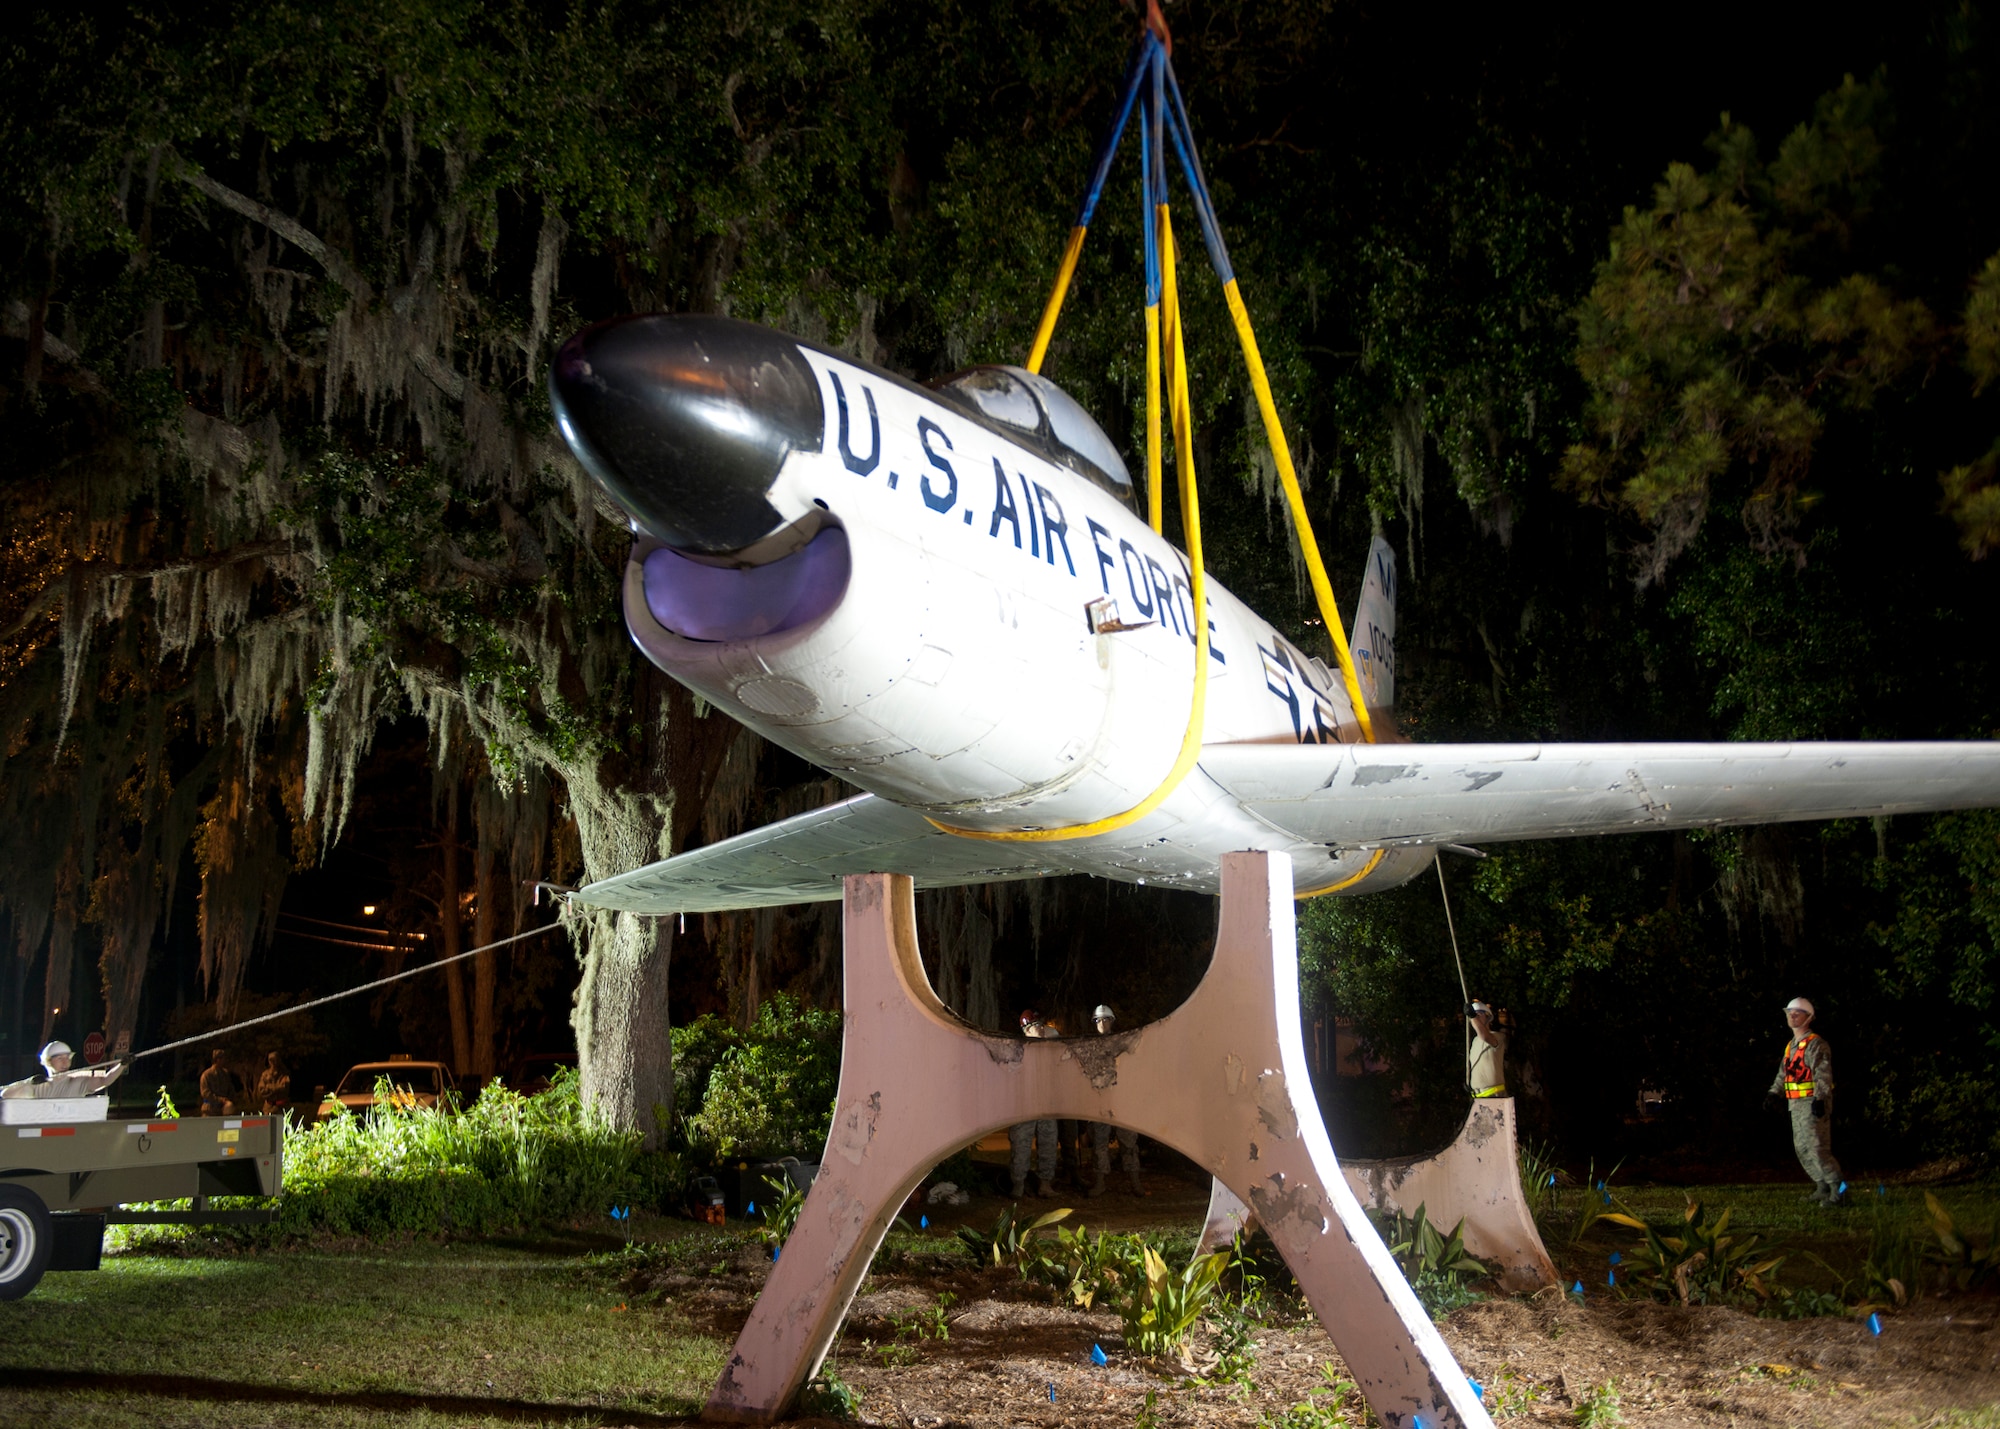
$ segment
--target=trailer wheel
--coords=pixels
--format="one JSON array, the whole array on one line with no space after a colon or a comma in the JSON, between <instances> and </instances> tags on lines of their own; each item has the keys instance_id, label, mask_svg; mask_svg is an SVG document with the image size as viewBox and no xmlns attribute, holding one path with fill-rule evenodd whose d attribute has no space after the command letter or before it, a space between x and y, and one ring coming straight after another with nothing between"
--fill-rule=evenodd
<instances>
[{"instance_id":1,"label":"trailer wheel","mask_svg":"<svg viewBox=\"0 0 2000 1429\"><path fill-rule=\"evenodd\" d=\"M50 1215L41 1199L29 1189L10 1183L0 1183L0 1300L17 1300L30 1292L41 1279L49 1263L53 1246L53 1232Z\"/></svg>"}]
</instances>

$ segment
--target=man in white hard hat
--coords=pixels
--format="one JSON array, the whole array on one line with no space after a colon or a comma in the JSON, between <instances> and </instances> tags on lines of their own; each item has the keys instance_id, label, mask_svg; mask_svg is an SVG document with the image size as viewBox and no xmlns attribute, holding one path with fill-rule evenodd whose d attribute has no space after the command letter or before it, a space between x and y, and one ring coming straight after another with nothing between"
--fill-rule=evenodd
<instances>
[{"instance_id":1,"label":"man in white hard hat","mask_svg":"<svg viewBox=\"0 0 2000 1429\"><path fill-rule=\"evenodd\" d=\"M51 1098L80 1098L104 1091L124 1073L127 1064L119 1061L104 1067L71 1070L72 1052L68 1045L58 1040L48 1044L42 1049L39 1059L46 1074L46 1080L38 1081L31 1077L0 1087L0 1094L9 1097Z\"/></svg>"},{"instance_id":2,"label":"man in white hard hat","mask_svg":"<svg viewBox=\"0 0 2000 1429\"><path fill-rule=\"evenodd\" d=\"M1475 1100L1508 1096L1504 1068L1507 1037L1494 1009L1490 1004L1475 999L1467 1004L1466 1015L1476 1035L1471 1041L1467 1059L1467 1086Z\"/></svg>"},{"instance_id":3,"label":"man in white hard hat","mask_svg":"<svg viewBox=\"0 0 2000 1429\"><path fill-rule=\"evenodd\" d=\"M1093 1153L1094 1174L1086 1195L1094 1198L1104 1195L1111 1168L1110 1141L1112 1127L1105 1123L1090 1123L1090 1131ZM1125 1128L1119 1128L1117 1133L1121 1148L1121 1165L1128 1176L1133 1194L1137 1196L1147 1196L1141 1177L1137 1133ZM1100 1004L1092 1011L1093 1023L1096 1033L1101 1036L1110 1035L1116 1028L1116 1017L1111 1006Z\"/></svg>"},{"instance_id":4,"label":"man in white hard hat","mask_svg":"<svg viewBox=\"0 0 2000 1429\"><path fill-rule=\"evenodd\" d=\"M1810 1001L1800 996L1785 1006L1785 1018L1791 1034L1777 1074L1767 1094L1767 1102L1787 1106L1791 1121L1794 1150L1803 1169L1815 1185L1809 1198L1818 1204L1832 1206L1844 1203L1845 1183L1840 1167L1831 1150L1831 1099L1834 1087L1830 1051L1824 1038L1811 1030L1815 1009Z\"/></svg>"}]
</instances>

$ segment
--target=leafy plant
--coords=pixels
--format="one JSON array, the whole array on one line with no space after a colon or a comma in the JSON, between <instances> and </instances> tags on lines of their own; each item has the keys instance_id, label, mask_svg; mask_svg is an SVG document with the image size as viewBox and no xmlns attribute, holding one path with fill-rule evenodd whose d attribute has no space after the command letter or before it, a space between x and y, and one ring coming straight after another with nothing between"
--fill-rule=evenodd
<instances>
[{"instance_id":1,"label":"leafy plant","mask_svg":"<svg viewBox=\"0 0 2000 1429\"><path fill-rule=\"evenodd\" d=\"M1603 1385L1585 1389L1576 1404L1573 1420L1578 1429L1623 1429L1625 1422L1621 1412L1621 1402L1615 1380L1607 1380Z\"/></svg>"},{"instance_id":2,"label":"leafy plant","mask_svg":"<svg viewBox=\"0 0 2000 1429\"><path fill-rule=\"evenodd\" d=\"M1157 1409L1158 1391L1149 1387L1143 1404L1135 1416L1134 1429L1161 1429L1161 1417Z\"/></svg>"},{"instance_id":3,"label":"leafy plant","mask_svg":"<svg viewBox=\"0 0 2000 1429\"><path fill-rule=\"evenodd\" d=\"M1425 1310L1435 1322L1442 1323L1456 1310L1485 1298L1481 1292L1473 1289L1459 1277L1433 1272L1420 1272L1409 1278L1411 1287Z\"/></svg>"},{"instance_id":4,"label":"leafy plant","mask_svg":"<svg viewBox=\"0 0 2000 1429\"><path fill-rule=\"evenodd\" d=\"M960 1227L957 1237L971 1249L979 1260L997 1266L1012 1264L1020 1265L1038 1252L1032 1242L1038 1233L1072 1215L1074 1208L1060 1208L1044 1214L1023 1227L1016 1219L1016 1207L1010 1206L1002 1210L991 1234L982 1233L971 1227Z\"/></svg>"},{"instance_id":5,"label":"leafy plant","mask_svg":"<svg viewBox=\"0 0 2000 1429\"><path fill-rule=\"evenodd\" d=\"M1488 1268L1465 1252L1463 1241L1463 1217L1447 1237L1428 1221L1426 1205L1421 1204L1407 1217L1399 1210L1376 1220L1377 1228L1419 1300L1434 1320L1443 1320L1455 1309L1482 1298L1466 1284L1469 1279L1486 1276Z\"/></svg>"},{"instance_id":6,"label":"leafy plant","mask_svg":"<svg viewBox=\"0 0 2000 1429\"><path fill-rule=\"evenodd\" d=\"M1760 1310L1760 1314L1775 1318L1790 1320L1845 1316L1852 1312L1843 1295L1837 1290L1823 1290L1810 1287L1778 1287Z\"/></svg>"},{"instance_id":7,"label":"leafy plant","mask_svg":"<svg viewBox=\"0 0 2000 1429\"><path fill-rule=\"evenodd\" d=\"M1576 1210L1566 1237L1567 1243L1572 1246L1579 1244L1598 1222L1610 1214L1610 1208L1615 1198L1611 1187L1617 1173L1622 1166L1622 1158L1602 1178L1595 1176L1594 1159L1589 1163L1584 1183L1577 1188Z\"/></svg>"},{"instance_id":8,"label":"leafy plant","mask_svg":"<svg viewBox=\"0 0 2000 1429\"><path fill-rule=\"evenodd\" d=\"M765 1183L770 1195L765 1201L762 1213L763 1227L758 1231L759 1238L766 1247L777 1249L789 1239L803 1207L806 1193L787 1178L773 1179L766 1176Z\"/></svg>"},{"instance_id":9,"label":"leafy plant","mask_svg":"<svg viewBox=\"0 0 2000 1429\"><path fill-rule=\"evenodd\" d=\"M1750 1296L1761 1302L1775 1292L1773 1278L1785 1257L1760 1254L1761 1235L1740 1236L1730 1233L1731 1208L1709 1217L1699 1202L1689 1201L1681 1225L1662 1230L1623 1210L1608 1212L1601 1219L1641 1231L1645 1241L1626 1258L1625 1287L1685 1304L1700 1303L1739 1303Z\"/></svg>"},{"instance_id":10,"label":"leafy plant","mask_svg":"<svg viewBox=\"0 0 2000 1429\"><path fill-rule=\"evenodd\" d=\"M863 1397L862 1392L843 1380L834 1361L828 1360L817 1374L800 1390L799 1411L806 1416L851 1420L856 1417Z\"/></svg>"},{"instance_id":11,"label":"leafy plant","mask_svg":"<svg viewBox=\"0 0 2000 1429\"><path fill-rule=\"evenodd\" d=\"M1537 1218L1555 1213L1561 1188L1574 1183L1572 1177L1557 1164L1552 1148L1548 1144L1521 1142L1516 1153L1520 1184L1531 1215Z\"/></svg>"},{"instance_id":12,"label":"leafy plant","mask_svg":"<svg viewBox=\"0 0 2000 1429\"><path fill-rule=\"evenodd\" d=\"M1463 1240L1464 1219L1460 1219L1448 1236L1441 1235L1428 1220L1426 1206L1421 1202L1412 1215L1406 1216L1398 1210L1390 1221L1389 1249L1407 1275L1424 1272L1454 1276L1485 1276L1488 1269L1465 1251Z\"/></svg>"},{"instance_id":13,"label":"leafy plant","mask_svg":"<svg viewBox=\"0 0 2000 1429\"><path fill-rule=\"evenodd\" d=\"M941 1342L950 1340L948 1311L956 1302L956 1296L949 1292L940 1292L932 1305L894 1314L889 1317L900 1339L917 1341L930 1340Z\"/></svg>"},{"instance_id":14,"label":"leafy plant","mask_svg":"<svg viewBox=\"0 0 2000 1429\"><path fill-rule=\"evenodd\" d=\"M1542 1387L1520 1371L1510 1366L1503 1366L1486 1387L1485 1404L1494 1419L1510 1418L1530 1413L1543 1396Z\"/></svg>"},{"instance_id":15,"label":"leafy plant","mask_svg":"<svg viewBox=\"0 0 2000 1429\"><path fill-rule=\"evenodd\" d=\"M1120 1306L1127 1347L1140 1354L1159 1355L1174 1353L1185 1359L1190 1335L1210 1305L1230 1255L1222 1250L1203 1256L1193 1256L1183 1270L1175 1275L1158 1252L1148 1245L1142 1249L1143 1282Z\"/></svg>"},{"instance_id":16,"label":"leafy plant","mask_svg":"<svg viewBox=\"0 0 2000 1429\"><path fill-rule=\"evenodd\" d=\"M1252 1375L1261 1345L1254 1337L1263 1322L1265 1278L1258 1271L1254 1257L1246 1252L1244 1235L1239 1231L1233 1239L1223 1285L1218 1287L1210 1316L1213 1332L1214 1358L1201 1377L1201 1383L1234 1386L1240 1395L1253 1387ZM1233 1294L1226 1289L1226 1280L1233 1271L1240 1288Z\"/></svg>"},{"instance_id":17,"label":"leafy plant","mask_svg":"<svg viewBox=\"0 0 2000 1429\"><path fill-rule=\"evenodd\" d=\"M1779 1286L1758 1313L1788 1320L1848 1315L1862 1317L1902 1302L1897 1296L1907 1294L1905 1283L1891 1276L1885 1284L1873 1261L1866 1261L1853 1275L1844 1275L1816 1252L1807 1251L1804 1256L1822 1268L1833 1281L1830 1289Z\"/></svg>"},{"instance_id":18,"label":"leafy plant","mask_svg":"<svg viewBox=\"0 0 2000 1429\"><path fill-rule=\"evenodd\" d=\"M1879 1216L1871 1232L1869 1247L1858 1277L1862 1284L1861 1299L1883 1305L1904 1305L1917 1294L1924 1265L1924 1253L1916 1229L1903 1217Z\"/></svg>"},{"instance_id":19,"label":"leafy plant","mask_svg":"<svg viewBox=\"0 0 2000 1429\"><path fill-rule=\"evenodd\" d=\"M1323 1384L1308 1390L1306 1399L1280 1412L1265 1415L1259 1419L1259 1429L1348 1429L1373 1422L1354 1382L1337 1376L1329 1364L1322 1364Z\"/></svg>"},{"instance_id":20,"label":"leafy plant","mask_svg":"<svg viewBox=\"0 0 2000 1429\"><path fill-rule=\"evenodd\" d=\"M1079 1309L1090 1310L1099 1299L1110 1301L1125 1287L1135 1283L1143 1274L1140 1252L1142 1244L1137 1237L1094 1235L1085 1227L1067 1228L1058 1226L1051 1237L1039 1237L1019 1256L1024 1276L1055 1288L1058 1298Z\"/></svg>"},{"instance_id":21,"label":"leafy plant","mask_svg":"<svg viewBox=\"0 0 2000 1429\"><path fill-rule=\"evenodd\" d=\"M1976 1244L1957 1228L1952 1216L1933 1193L1926 1191L1925 1198L1927 1223L1936 1241L1935 1247L1926 1247L1926 1255L1939 1269L1943 1278L1960 1292L1981 1289L2000 1267L2000 1215L1996 1217L1986 1234L1983 1245Z\"/></svg>"}]
</instances>

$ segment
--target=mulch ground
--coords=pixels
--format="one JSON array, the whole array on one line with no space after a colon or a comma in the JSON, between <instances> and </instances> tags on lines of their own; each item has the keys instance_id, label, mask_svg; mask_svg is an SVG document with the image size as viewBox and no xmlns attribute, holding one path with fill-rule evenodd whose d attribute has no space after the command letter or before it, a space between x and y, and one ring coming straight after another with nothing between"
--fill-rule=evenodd
<instances>
[{"instance_id":1,"label":"mulch ground","mask_svg":"<svg viewBox=\"0 0 2000 1429\"><path fill-rule=\"evenodd\" d=\"M1487 1405L1501 1422L1571 1424L1587 1399L1614 1385L1620 1414L1630 1426L1921 1425L1943 1410L2000 1404L2000 1302L1989 1296L1927 1301L1884 1317L1880 1337L1854 1319L1771 1320L1734 1310L1546 1294L1530 1298L1490 1298L1459 1310L1440 1328L1467 1373L1485 1387ZM1330 1341L1297 1300L1279 1299L1280 1313L1263 1328L1252 1387L1201 1385L1184 1367L1127 1353L1115 1312L1070 1310L1011 1271L907 1258L869 1278L849 1315L833 1359L841 1378L860 1391L863 1422L920 1429L1133 1424L1148 1406L1160 1425L1220 1429L1273 1419L1345 1371ZM649 1272L636 1285L694 1328L733 1339L768 1272L768 1261L748 1249L720 1268ZM1207 1186L1159 1180L1147 1201L1119 1193L1079 1207L1078 1218L1109 1231L1200 1220ZM948 1293L949 1340L913 1338L912 1315L937 1304ZM980 1197L951 1220L989 1227L1004 1202ZM1191 1358L1200 1365L1210 1348L1198 1334ZM1101 1347L1109 1363L1093 1364L1092 1346ZM1350 1422L1368 1422L1356 1400Z\"/></svg>"}]
</instances>

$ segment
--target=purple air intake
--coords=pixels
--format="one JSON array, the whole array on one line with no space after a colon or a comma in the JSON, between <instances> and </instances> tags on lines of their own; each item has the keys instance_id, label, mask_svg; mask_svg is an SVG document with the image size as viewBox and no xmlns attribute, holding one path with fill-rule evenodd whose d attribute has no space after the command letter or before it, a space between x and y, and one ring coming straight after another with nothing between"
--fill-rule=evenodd
<instances>
[{"instance_id":1,"label":"purple air intake","mask_svg":"<svg viewBox=\"0 0 2000 1429\"><path fill-rule=\"evenodd\" d=\"M743 568L716 567L693 561L664 546L649 553L643 563L643 585L647 607L660 626L686 638L705 641L738 640L779 633L807 625L834 608L845 593L851 570L849 542L841 528L825 525L805 547L769 564Z\"/></svg>"}]
</instances>

